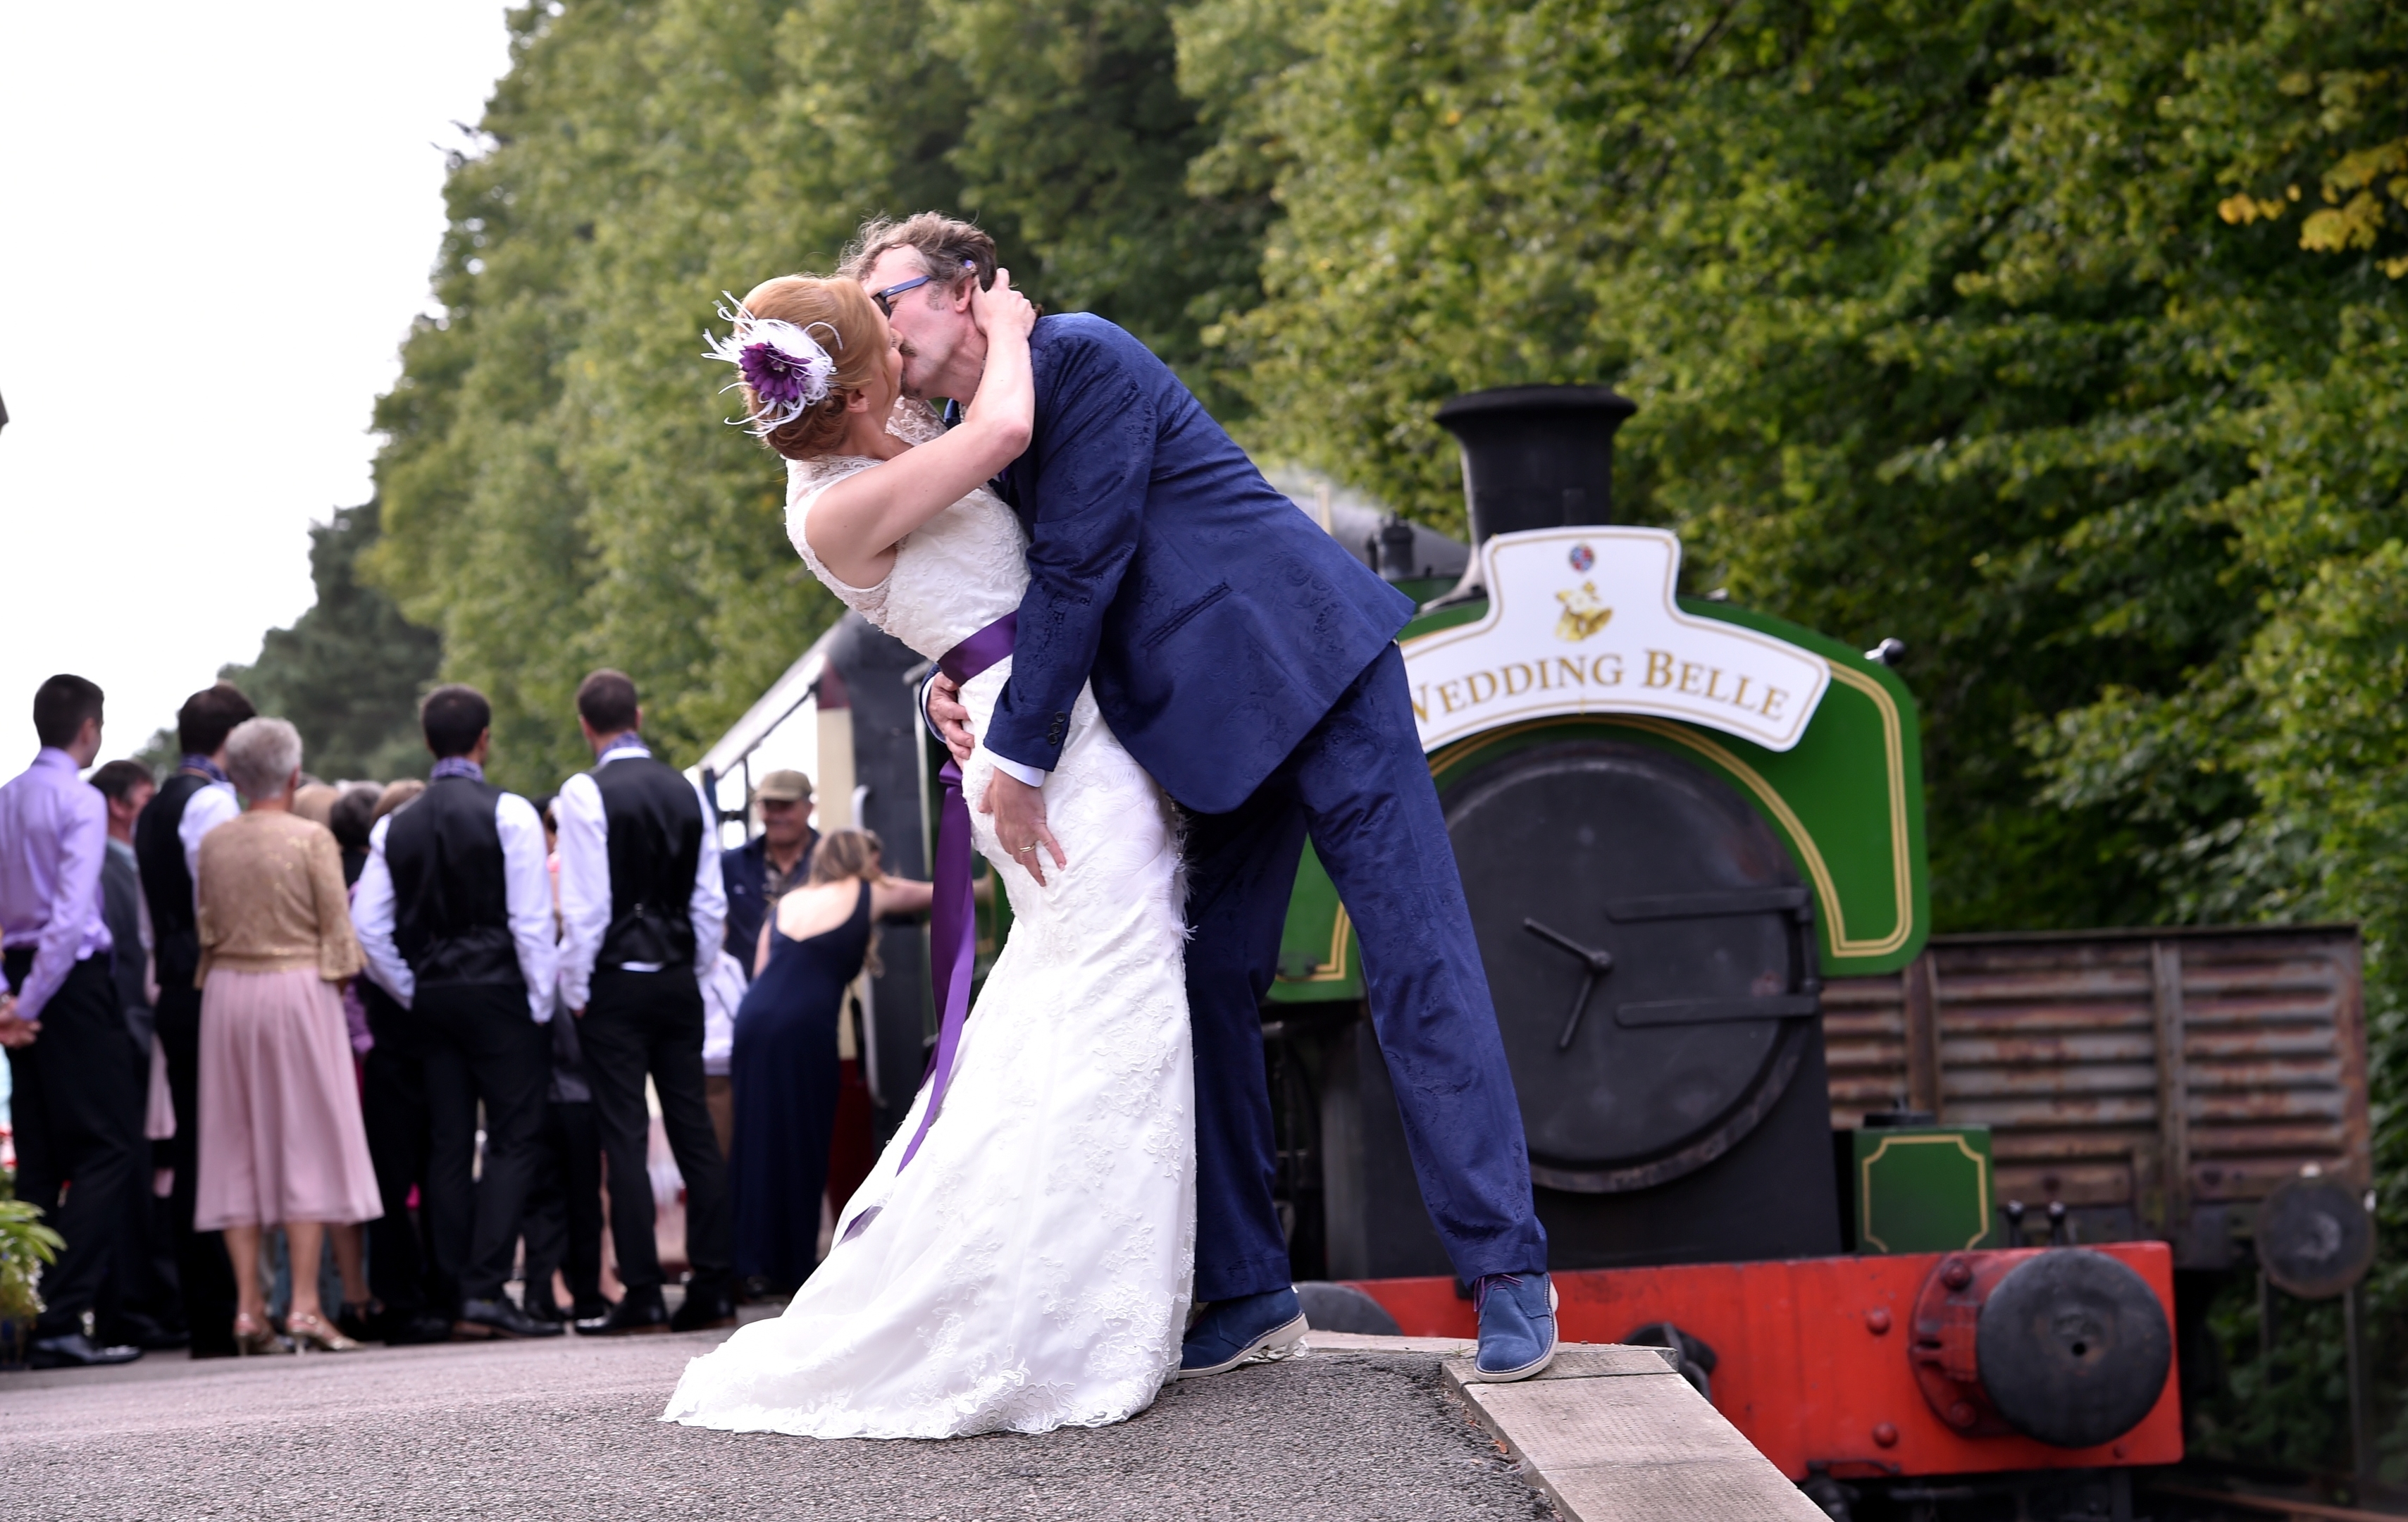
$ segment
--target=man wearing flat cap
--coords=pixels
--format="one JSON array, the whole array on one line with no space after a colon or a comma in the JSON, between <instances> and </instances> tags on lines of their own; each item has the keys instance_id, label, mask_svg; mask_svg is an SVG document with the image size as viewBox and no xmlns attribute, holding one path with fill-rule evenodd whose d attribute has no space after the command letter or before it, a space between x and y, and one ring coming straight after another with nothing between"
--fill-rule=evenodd
<instances>
[{"instance_id":1,"label":"man wearing flat cap","mask_svg":"<svg viewBox=\"0 0 2408 1522\"><path fill-rule=\"evenodd\" d=\"M727 908L725 948L741 965L749 981L761 928L770 908L782 894L807 882L812 854L820 836L809 824L812 796L811 781L800 770L781 769L767 772L754 789L751 801L762 824L762 833L737 849L721 853L721 861Z\"/></svg>"}]
</instances>

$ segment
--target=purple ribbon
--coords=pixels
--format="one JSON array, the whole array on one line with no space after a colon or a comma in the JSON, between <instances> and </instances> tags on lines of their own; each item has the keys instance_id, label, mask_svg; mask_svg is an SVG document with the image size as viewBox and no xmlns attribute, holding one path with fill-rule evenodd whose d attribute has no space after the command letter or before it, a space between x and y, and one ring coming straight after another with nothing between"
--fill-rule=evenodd
<instances>
[{"instance_id":1,"label":"purple ribbon","mask_svg":"<svg viewBox=\"0 0 2408 1522\"><path fill-rule=\"evenodd\" d=\"M941 1108L968 1008L975 956L976 929L971 865L970 823L958 764L949 757L938 774L944 790L940 808L931 909L932 953L935 998L939 1016L938 1042L928 1081L932 1090L918 1128L909 1144L896 1171L909 1165ZM1011 653L1018 624L1015 611L979 630L939 659L939 668L957 684L966 683Z\"/></svg>"}]
</instances>

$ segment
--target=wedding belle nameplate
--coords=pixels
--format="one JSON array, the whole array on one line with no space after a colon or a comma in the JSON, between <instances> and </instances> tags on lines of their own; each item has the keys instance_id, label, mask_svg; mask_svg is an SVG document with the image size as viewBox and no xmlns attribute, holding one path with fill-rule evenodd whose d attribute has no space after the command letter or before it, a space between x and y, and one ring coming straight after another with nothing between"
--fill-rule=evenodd
<instances>
[{"instance_id":1,"label":"wedding belle nameplate","mask_svg":"<svg viewBox=\"0 0 2408 1522\"><path fill-rule=\"evenodd\" d=\"M1674 534L1656 529L1599 525L1498 535L1480 547L1490 606L1478 621L1409 639L1401 646L1424 749L1517 720L1568 714L1644 714L1676 719L1725 731L1779 753L1797 744L1831 679L1824 658L1769 635L1682 612L1673 601L1681 549Z\"/></svg>"}]
</instances>

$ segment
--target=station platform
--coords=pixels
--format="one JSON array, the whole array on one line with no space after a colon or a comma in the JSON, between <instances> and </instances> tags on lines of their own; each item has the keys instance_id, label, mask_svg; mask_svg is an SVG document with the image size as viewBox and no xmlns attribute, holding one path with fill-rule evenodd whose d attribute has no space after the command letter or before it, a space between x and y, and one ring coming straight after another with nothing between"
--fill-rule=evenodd
<instances>
[{"instance_id":1,"label":"station platform","mask_svg":"<svg viewBox=\"0 0 2408 1522\"><path fill-rule=\"evenodd\" d=\"M1649 1349L1568 1348L1547 1377L1509 1387L1464 1384L1469 1344L1440 1340L1314 1335L1306 1354L1282 1363L1168 1386L1150 1412L1117 1427L928 1443L830 1442L701 1431L654 1421L681 1367L723 1334L441 1346L203 1363L158 1354L123 1369L0 1374L0 1465L7 1515L22 1522L151 1522L164 1518L690 1518L1080 1519L1329 1518L1355 1522L1654 1521L1657 1518L1814 1519L1818 1513Z\"/></svg>"}]
</instances>

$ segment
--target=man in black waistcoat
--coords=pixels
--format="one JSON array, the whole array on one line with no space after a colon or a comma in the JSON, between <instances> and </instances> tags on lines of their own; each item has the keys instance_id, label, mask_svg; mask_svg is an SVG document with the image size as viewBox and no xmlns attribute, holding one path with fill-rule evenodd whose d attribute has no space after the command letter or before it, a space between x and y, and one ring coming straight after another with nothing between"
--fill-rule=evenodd
<instances>
[{"instance_id":1,"label":"man in black waistcoat","mask_svg":"<svg viewBox=\"0 0 2408 1522\"><path fill-rule=\"evenodd\" d=\"M473 688L449 684L429 694L421 706L422 727L435 762L425 794L374 826L351 912L371 977L403 1010L420 1042L431 1137L421 1201L437 1282L453 1301L454 1334L472 1337L559 1336L558 1323L533 1318L506 1298L523 1213L538 1169L556 967L543 829L530 802L484 782L482 765L490 751L491 705ZM479 1101L483 1105L486 1140L481 1183L474 1176Z\"/></svg>"},{"instance_id":2,"label":"man in black waistcoat","mask_svg":"<svg viewBox=\"0 0 2408 1522\"><path fill-rule=\"evenodd\" d=\"M358 1325L345 1324L346 1334L398 1346L450 1342L457 1290L437 1276L426 1235L423 1186L432 1148L425 1075L425 1041L418 1022L371 976L356 984L373 1042L362 1062L362 1108L364 1127L384 1213L366 1226L371 1304ZM425 783L412 779L337 799L330 825L341 844L354 835L363 873L377 824L423 795ZM412 1190L418 1190L421 1209L410 1208Z\"/></svg>"},{"instance_id":3,"label":"man in black waistcoat","mask_svg":"<svg viewBox=\"0 0 2408 1522\"><path fill-rule=\"evenodd\" d=\"M567 779L553 809L559 827L563 1001L580 1020L579 1033L608 1164L612 1234L624 1297L607 1317L578 1323L580 1332L606 1334L711 1327L734 1324L733 1226L725 1167L707 1110L703 1063L704 1005L696 970L721 948L725 905L710 812L697 785L652 756L638 736L640 717L634 682L621 672L603 670L588 675L576 694L581 729L598 762L594 770ZM658 1095L665 1131L686 1190L686 1247L692 1273L684 1301L673 1319L665 1309L647 1157L649 1116L643 1090L648 1074Z\"/></svg>"},{"instance_id":4,"label":"man in black waistcoat","mask_svg":"<svg viewBox=\"0 0 2408 1522\"><path fill-rule=\"evenodd\" d=\"M169 1210L185 1321L194 1358L235 1356L232 1328L236 1307L236 1285L221 1232L194 1232L197 1157L197 1062L201 993L195 980L199 964L194 881L201 840L209 830L237 816L241 807L222 768L226 738L236 725L256 714L251 701L232 683L222 682L189 697L177 715L181 762L136 821L135 849L152 926L158 998L153 1027L165 1059L175 1119Z\"/></svg>"}]
</instances>

